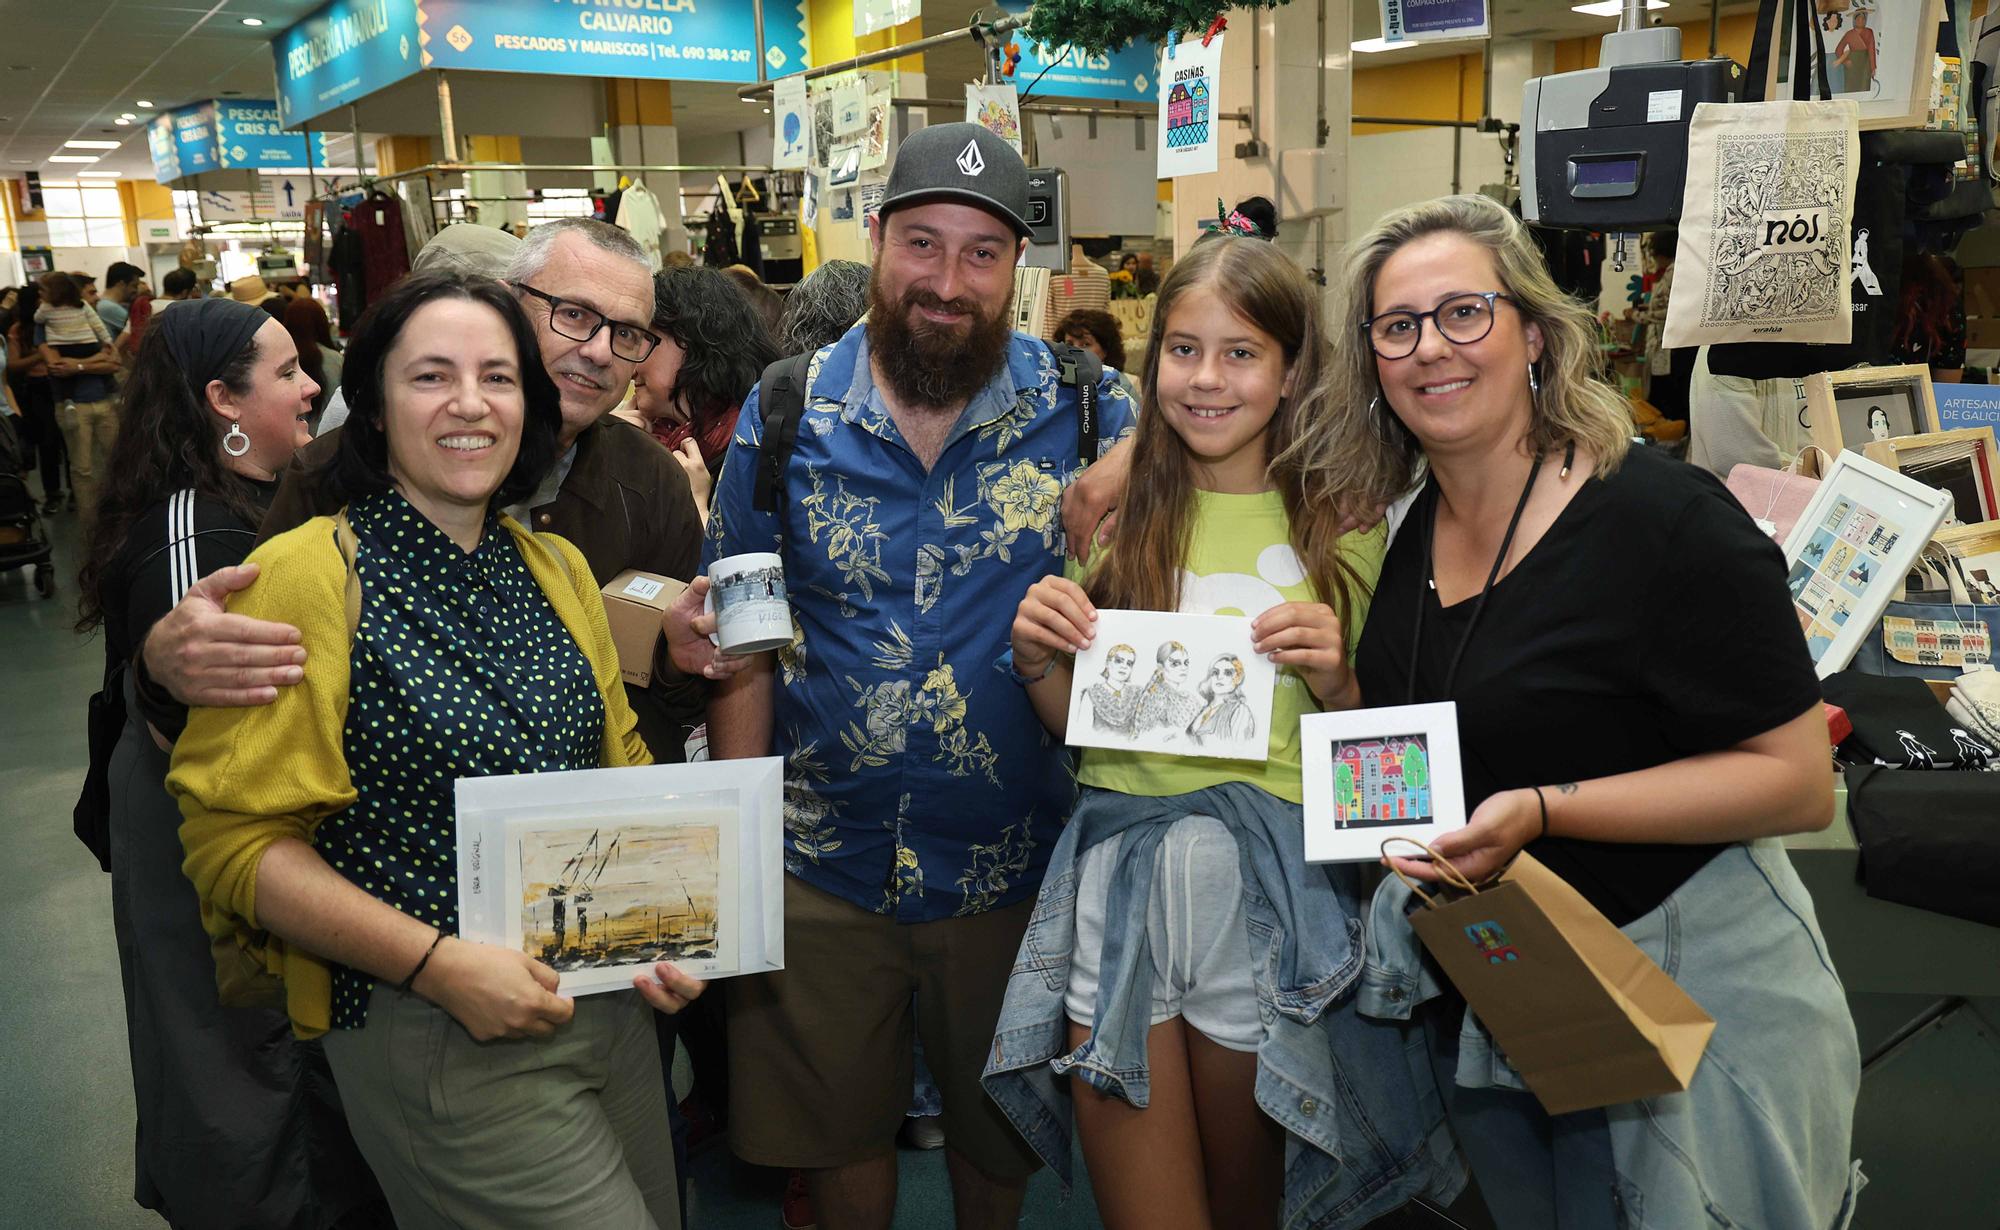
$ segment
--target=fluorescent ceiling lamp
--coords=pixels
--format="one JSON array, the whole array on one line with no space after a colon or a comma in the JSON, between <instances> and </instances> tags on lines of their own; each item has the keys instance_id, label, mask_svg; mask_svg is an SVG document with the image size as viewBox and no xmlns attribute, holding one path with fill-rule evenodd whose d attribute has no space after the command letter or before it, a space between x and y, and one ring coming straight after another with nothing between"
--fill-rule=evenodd
<instances>
[{"instance_id":1,"label":"fluorescent ceiling lamp","mask_svg":"<svg viewBox=\"0 0 2000 1230\"><path fill-rule=\"evenodd\" d=\"M1572 11L1587 15L1605 17L1621 17L1624 7L1622 0L1598 0L1598 2L1573 5ZM1669 7L1667 0L1647 0L1646 7L1648 11L1662 10Z\"/></svg>"},{"instance_id":2,"label":"fluorescent ceiling lamp","mask_svg":"<svg viewBox=\"0 0 2000 1230\"><path fill-rule=\"evenodd\" d=\"M87 170L78 172L79 178L118 178L122 177L123 172L112 170Z\"/></svg>"},{"instance_id":3,"label":"fluorescent ceiling lamp","mask_svg":"<svg viewBox=\"0 0 2000 1230\"><path fill-rule=\"evenodd\" d=\"M150 100L141 99L136 101L136 106L142 109L152 109L156 105Z\"/></svg>"},{"instance_id":4,"label":"fluorescent ceiling lamp","mask_svg":"<svg viewBox=\"0 0 2000 1230\"><path fill-rule=\"evenodd\" d=\"M125 126L130 124L133 121L122 116L117 118L113 121L115 125Z\"/></svg>"},{"instance_id":5,"label":"fluorescent ceiling lamp","mask_svg":"<svg viewBox=\"0 0 2000 1230\"><path fill-rule=\"evenodd\" d=\"M242 24L249 27L260 27L265 24L263 19L254 17L245 17L240 19Z\"/></svg>"},{"instance_id":6,"label":"fluorescent ceiling lamp","mask_svg":"<svg viewBox=\"0 0 2000 1230\"><path fill-rule=\"evenodd\" d=\"M51 163L73 163L88 164L100 161L100 156L94 155L52 155L46 160Z\"/></svg>"},{"instance_id":7,"label":"fluorescent ceiling lamp","mask_svg":"<svg viewBox=\"0 0 2000 1230\"><path fill-rule=\"evenodd\" d=\"M114 141L85 140L72 139L64 142L65 148L82 149L117 149L121 143Z\"/></svg>"},{"instance_id":8,"label":"fluorescent ceiling lamp","mask_svg":"<svg viewBox=\"0 0 2000 1230\"><path fill-rule=\"evenodd\" d=\"M1401 49L1445 45L1456 42L1466 42L1485 41L1481 39L1406 40L1390 41L1380 37L1352 42L1350 46L1351 51L1363 54L1369 54Z\"/></svg>"}]
</instances>

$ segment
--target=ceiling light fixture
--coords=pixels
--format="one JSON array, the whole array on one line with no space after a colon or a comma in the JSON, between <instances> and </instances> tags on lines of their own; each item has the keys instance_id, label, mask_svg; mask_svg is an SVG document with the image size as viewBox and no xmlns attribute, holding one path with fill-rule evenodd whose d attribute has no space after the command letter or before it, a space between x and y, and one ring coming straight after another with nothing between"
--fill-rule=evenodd
<instances>
[{"instance_id":1,"label":"ceiling light fixture","mask_svg":"<svg viewBox=\"0 0 2000 1230\"><path fill-rule=\"evenodd\" d=\"M85 170L77 173L80 178L121 178L124 172L113 170Z\"/></svg>"},{"instance_id":2,"label":"ceiling light fixture","mask_svg":"<svg viewBox=\"0 0 2000 1230\"><path fill-rule=\"evenodd\" d=\"M129 119L122 116L114 119L114 124L121 126L126 126L133 122Z\"/></svg>"},{"instance_id":3,"label":"ceiling light fixture","mask_svg":"<svg viewBox=\"0 0 2000 1230\"><path fill-rule=\"evenodd\" d=\"M72 139L64 142L65 148L84 149L117 149L121 143L116 141L77 140Z\"/></svg>"},{"instance_id":4,"label":"ceiling light fixture","mask_svg":"<svg viewBox=\"0 0 2000 1230\"><path fill-rule=\"evenodd\" d=\"M46 161L53 163L77 163L84 164L95 163L101 160L100 156L94 155L52 155Z\"/></svg>"},{"instance_id":5,"label":"ceiling light fixture","mask_svg":"<svg viewBox=\"0 0 2000 1230\"><path fill-rule=\"evenodd\" d=\"M1621 0L1599 0L1599 2L1580 4L1571 6L1573 12L1592 16L1607 17L1618 17L1622 15L1623 7ZM1665 9L1669 7L1667 0L1649 0L1646 7L1650 11Z\"/></svg>"},{"instance_id":6,"label":"ceiling light fixture","mask_svg":"<svg viewBox=\"0 0 2000 1230\"><path fill-rule=\"evenodd\" d=\"M1380 37L1352 42L1350 48L1354 53L1369 54L1427 46L1435 47L1455 42L1475 41L1463 39L1437 40L1404 40L1390 41Z\"/></svg>"},{"instance_id":7,"label":"ceiling light fixture","mask_svg":"<svg viewBox=\"0 0 2000 1230\"><path fill-rule=\"evenodd\" d=\"M239 19L244 26L253 27L260 27L265 24L263 19L254 17L246 17Z\"/></svg>"},{"instance_id":8,"label":"ceiling light fixture","mask_svg":"<svg viewBox=\"0 0 2000 1230\"><path fill-rule=\"evenodd\" d=\"M142 109L154 109L155 103L149 100L141 99L136 101L136 106Z\"/></svg>"}]
</instances>

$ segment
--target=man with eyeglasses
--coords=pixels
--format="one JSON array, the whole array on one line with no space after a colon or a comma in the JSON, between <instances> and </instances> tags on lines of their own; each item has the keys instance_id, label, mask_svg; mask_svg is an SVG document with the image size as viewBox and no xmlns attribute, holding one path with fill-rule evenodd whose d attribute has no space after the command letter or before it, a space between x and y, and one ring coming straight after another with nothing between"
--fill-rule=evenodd
<instances>
[{"instance_id":1,"label":"man with eyeglasses","mask_svg":"<svg viewBox=\"0 0 2000 1230\"><path fill-rule=\"evenodd\" d=\"M494 228L461 223L442 230L413 261L413 273L446 271L500 278L511 285L536 329L545 366L560 392L563 425L560 460L534 495L506 512L532 531L558 533L580 548L600 586L629 568L689 581L699 573L702 526L685 474L669 453L639 429L610 415L632 380L634 369L660 341L644 324L653 317L653 286L649 258L628 233L592 219L563 219L536 227L522 241ZM264 704L301 677L304 654L291 627L225 615L227 595L254 582L254 572L239 566L204 577L150 633L143 651L142 687L158 688L184 703L216 706ZM681 762L688 731L703 720L704 682L675 668L662 639L655 649L651 687L627 689L642 736L658 762ZM334 456L338 428L324 432L295 457L266 516L261 533L267 538L334 509L321 503L308 474Z\"/></svg>"}]
</instances>

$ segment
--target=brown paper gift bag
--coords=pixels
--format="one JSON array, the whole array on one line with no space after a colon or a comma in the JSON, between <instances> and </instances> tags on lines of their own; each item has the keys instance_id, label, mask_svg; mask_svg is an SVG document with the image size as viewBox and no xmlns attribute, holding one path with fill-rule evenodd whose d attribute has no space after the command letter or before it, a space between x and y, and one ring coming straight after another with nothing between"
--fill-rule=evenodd
<instances>
[{"instance_id":1,"label":"brown paper gift bag","mask_svg":"<svg viewBox=\"0 0 2000 1230\"><path fill-rule=\"evenodd\" d=\"M1624 934L1562 879L1523 851L1497 880L1484 887L1471 886L1443 857L1431 856L1457 894L1433 893L1411 884L1426 905L1409 916L1416 933L1547 1112L1554 1115L1686 1090L1714 1029L1714 1021Z\"/></svg>"}]
</instances>

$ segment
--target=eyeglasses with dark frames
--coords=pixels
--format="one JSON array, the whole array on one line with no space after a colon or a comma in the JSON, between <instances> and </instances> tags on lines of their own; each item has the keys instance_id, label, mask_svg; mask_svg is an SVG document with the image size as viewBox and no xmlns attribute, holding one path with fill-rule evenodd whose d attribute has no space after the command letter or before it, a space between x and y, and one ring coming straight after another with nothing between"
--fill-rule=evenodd
<instances>
[{"instance_id":1,"label":"eyeglasses with dark frames","mask_svg":"<svg viewBox=\"0 0 2000 1230\"><path fill-rule=\"evenodd\" d=\"M1394 360L1409 357L1420 343L1423 322L1429 319L1442 337L1455 344L1466 345L1483 340L1492 330L1496 314L1495 301L1505 301L1518 307L1517 302L1503 292L1469 292L1453 296L1426 312L1398 310L1378 314L1360 325L1374 352L1380 358Z\"/></svg>"},{"instance_id":2,"label":"eyeglasses with dark frames","mask_svg":"<svg viewBox=\"0 0 2000 1230\"><path fill-rule=\"evenodd\" d=\"M633 324L613 320L596 310L574 301L553 296L524 283L515 283L518 290L548 303L550 327L560 336L579 342L589 342L602 330L609 328L611 352L618 358L636 363L646 360L662 340L652 332Z\"/></svg>"}]
</instances>

